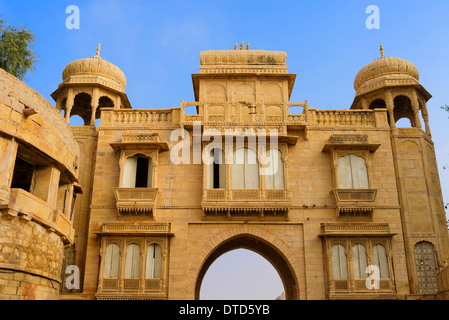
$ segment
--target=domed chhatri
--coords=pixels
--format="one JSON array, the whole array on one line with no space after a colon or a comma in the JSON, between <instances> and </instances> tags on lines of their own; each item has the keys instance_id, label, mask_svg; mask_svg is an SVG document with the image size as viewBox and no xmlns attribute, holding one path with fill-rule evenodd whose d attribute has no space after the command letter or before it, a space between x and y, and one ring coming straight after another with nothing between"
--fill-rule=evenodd
<instances>
[{"instance_id":1,"label":"domed chhatri","mask_svg":"<svg viewBox=\"0 0 449 320\"><path fill-rule=\"evenodd\" d=\"M410 77L419 82L419 74L418 70L414 65L414 64L404 59L391 57L384 57L384 50L382 44L380 49L381 53L381 57L375 60L364 67L360 70L355 79L354 83L354 87L357 92L364 84L370 82L374 79L381 77L388 77L391 79L410 79Z\"/></svg>"},{"instance_id":2,"label":"domed chhatri","mask_svg":"<svg viewBox=\"0 0 449 320\"><path fill-rule=\"evenodd\" d=\"M64 82L89 83L93 81L95 82L99 82L107 86L122 92L124 92L127 83L125 75L120 68L100 57L100 44L97 49L97 54L93 57L77 60L68 64L63 71L62 77Z\"/></svg>"}]
</instances>

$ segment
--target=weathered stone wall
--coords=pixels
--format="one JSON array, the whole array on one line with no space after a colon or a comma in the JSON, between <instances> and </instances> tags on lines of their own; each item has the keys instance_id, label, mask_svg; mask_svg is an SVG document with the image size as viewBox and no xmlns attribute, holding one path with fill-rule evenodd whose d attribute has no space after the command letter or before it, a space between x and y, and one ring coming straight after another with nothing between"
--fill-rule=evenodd
<instances>
[{"instance_id":1,"label":"weathered stone wall","mask_svg":"<svg viewBox=\"0 0 449 320\"><path fill-rule=\"evenodd\" d=\"M62 115L44 98L21 81L0 68L0 300L12 299L49 300L57 300L60 289L64 245L73 243L74 233L70 219L70 209L74 186L77 181L79 154L79 147L71 134L69 126ZM12 184L16 159L24 156L33 168L32 187L27 191ZM58 198L60 185L67 186L66 197ZM58 200L62 201L59 208Z\"/></svg>"},{"instance_id":2,"label":"weathered stone wall","mask_svg":"<svg viewBox=\"0 0 449 320\"><path fill-rule=\"evenodd\" d=\"M60 272L62 264L63 243L60 237L44 228L40 225L34 222L16 218L11 219L3 215L0 219L0 270L0 299L19 299L23 300L46 299L57 299L60 283Z\"/></svg>"},{"instance_id":3,"label":"weathered stone wall","mask_svg":"<svg viewBox=\"0 0 449 320\"><path fill-rule=\"evenodd\" d=\"M78 162L79 149L78 145L71 134L70 128L61 113L54 108L50 103L39 94L11 75L0 68L0 131L7 135L28 143L50 157L57 161L75 176L76 174L75 164ZM33 109L38 113L28 117L24 116L24 109L28 107Z\"/></svg>"}]
</instances>

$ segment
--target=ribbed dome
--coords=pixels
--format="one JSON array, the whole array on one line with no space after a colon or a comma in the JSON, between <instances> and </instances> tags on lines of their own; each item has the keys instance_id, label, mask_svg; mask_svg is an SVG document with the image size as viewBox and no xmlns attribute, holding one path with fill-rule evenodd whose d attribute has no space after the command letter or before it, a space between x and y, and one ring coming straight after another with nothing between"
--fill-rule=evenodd
<instances>
[{"instance_id":1,"label":"ribbed dome","mask_svg":"<svg viewBox=\"0 0 449 320\"><path fill-rule=\"evenodd\" d=\"M126 76L118 67L102 58L99 55L99 48L96 56L88 58L77 60L72 62L67 65L63 71L62 77L64 82L71 77L78 76L99 76L107 78L108 80L112 80L121 87L124 92L126 85Z\"/></svg>"},{"instance_id":2,"label":"ribbed dome","mask_svg":"<svg viewBox=\"0 0 449 320\"><path fill-rule=\"evenodd\" d=\"M357 75L354 82L354 87L356 91L366 82L370 80L374 79L378 77L390 75L403 75L410 76L414 78L419 81L419 73L416 67L410 62L406 60L400 58L388 57L381 57L372 62L361 69Z\"/></svg>"}]
</instances>

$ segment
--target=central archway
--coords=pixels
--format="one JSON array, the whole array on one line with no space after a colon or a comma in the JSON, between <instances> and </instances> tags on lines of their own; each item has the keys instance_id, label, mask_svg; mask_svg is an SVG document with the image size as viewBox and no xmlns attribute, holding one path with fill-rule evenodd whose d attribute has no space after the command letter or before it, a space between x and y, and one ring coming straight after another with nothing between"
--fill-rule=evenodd
<instances>
[{"instance_id":1,"label":"central archway","mask_svg":"<svg viewBox=\"0 0 449 320\"><path fill-rule=\"evenodd\" d=\"M277 271L281 279L284 286L286 300L295 300L299 298L297 292L297 282L291 267L282 253L269 243L258 237L250 234L241 234L228 239L220 244L211 252L202 265L196 281L195 292L195 299L199 301L201 286L205 275L212 263L225 253L238 249L246 249L258 253L272 264Z\"/></svg>"}]
</instances>

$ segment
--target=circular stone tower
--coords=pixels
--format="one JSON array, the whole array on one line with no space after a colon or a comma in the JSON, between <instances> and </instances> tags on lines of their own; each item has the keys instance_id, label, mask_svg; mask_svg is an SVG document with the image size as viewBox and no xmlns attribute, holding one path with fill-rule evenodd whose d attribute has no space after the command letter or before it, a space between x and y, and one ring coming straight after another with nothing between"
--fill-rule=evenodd
<instances>
[{"instance_id":1,"label":"circular stone tower","mask_svg":"<svg viewBox=\"0 0 449 320\"><path fill-rule=\"evenodd\" d=\"M0 300L51 300L58 299L60 289L63 284L61 280L64 247L74 242L74 231L72 227L73 210L76 194L82 192L78 180L79 146L73 138L68 125L63 116L44 98L13 76L0 69Z\"/></svg>"}]
</instances>

